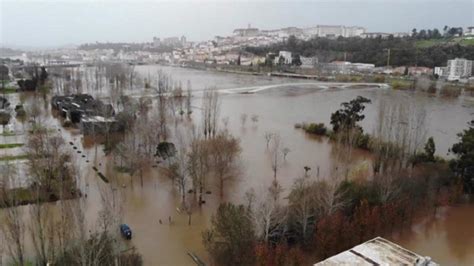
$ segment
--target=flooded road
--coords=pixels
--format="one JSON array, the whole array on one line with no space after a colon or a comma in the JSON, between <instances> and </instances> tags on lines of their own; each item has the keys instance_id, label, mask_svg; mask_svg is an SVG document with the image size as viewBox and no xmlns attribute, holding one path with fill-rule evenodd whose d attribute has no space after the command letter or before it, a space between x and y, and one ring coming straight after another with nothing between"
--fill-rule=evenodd
<instances>
[{"instance_id":1,"label":"flooded road","mask_svg":"<svg viewBox=\"0 0 474 266\"><path fill-rule=\"evenodd\" d=\"M145 265L194 265L187 252L193 252L206 262L208 258L201 241L201 233L210 223L211 216L221 201L242 202L245 192L252 188L258 192L266 189L273 180L270 158L264 136L268 132L277 133L281 136L282 146L290 149L286 159L282 162L277 175L286 195L294 180L304 174L303 166L312 167L311 178L333 178L335 149L327 139L313 137L293 127L296 122L323 122L328 126L330 114L340 108L340 103L361 95L374 101L365 110L366 117L362 124L365 130L371 133L375 124L379 102L386 100L403 104L412 101L423 107L427 114L427 135L434 137L438 155L446 157L449 148L457 141L456 134L466 128L466 123L471 120L474 112L474 100L469 98L447 99L427 96L426 94L397 91L376 87L333 87L326 84L304 80L250 76L157 66L137 66L136 70L144 76L154 76L159 69L171 74L175 80L181 81L184 86L189 79L195 92L192 105L200 108L201 96L198 92L210 87L226 90L252 88L253 94L234 94L223 93L221 98L220 119L226 120L218 126L228 130L241 141L241 172L239 176L227 184L223 199L219 199L217 186L210 184L211 194L205 196L206 203L201 208L195 207L191 217L191 225L188 225L188 216L178 209L180 196L171 181L154 168L145 174L143 188L137 178L131 185L129 175L115 172L110 156L103 155L102 149L91 146L84 148L84 140L77 130L61 130L67 144L70 140L83 151L82 155L73 153L81 174L80 187L86 194L86 216L90 226L94 225L104 195L120 197L122 204L116 207L121 210L123 222L130 225L134 234L132 242L143 256ZM431 256L440 262L453 260L461 263L472 260L472 255L461 252L457 245L472 244L472 234L462 234L455 230L459 220L472 221L474 209L470 206L446 216L444 220L430 229L432 234L413 234L399 240L401 244L421 254ZM369 173L370 155L362 151L355 151L351 163L352 175ZM92 169L95 165L112 181L105 185ZM43 119L54 127L61 128L57 119L51 118L49 108ZM200 125L200 110L196 107L190 119L196 124ZM440 254L438 248L445 248L445 256L439 259L434 256ZM242 114L247 114L246 123L241 122ZM250 121L252 116L259 117L257 122ZM458 241L451 236L461 234ZM139 95L142 93L133 91L127 93ZM471 227L464 230L474 231Z\"/></svg>"}]
</instances>

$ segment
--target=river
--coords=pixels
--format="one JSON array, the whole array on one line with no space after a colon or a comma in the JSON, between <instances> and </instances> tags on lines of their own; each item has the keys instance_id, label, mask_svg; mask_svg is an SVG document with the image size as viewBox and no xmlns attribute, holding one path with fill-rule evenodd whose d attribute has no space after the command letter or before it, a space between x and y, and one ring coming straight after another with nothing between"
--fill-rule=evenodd
<instances>
[{"instance_id":1,"label":"river","mask_svg":"<svg viewBox=\"0 0 474 266\"><path fill-rule=\"evenodd\" d=\"M264 138L266 132L278 133L281 137L283 147L288 147L290 151L278 171L278 179L284 189L284 193L288 192L294 180L304 174L303 166L310 166L312 178L330 178L335 168L333 147L327 140L307 135L301 130L294 128L294 124L300 122L323 122L328 126L330 114L339 108L341 102L348 101L360 95L372 100L364 112L366 117L362 124L367 133L373 131L380 102L393 102L402 104L414 102L426 110L427 136L433 136L437 149L437 155L447 157L448 150L457 140L456 134L466 128L474 113L474 99L466 97L451 99L428 96L424 94L364 86L342 87L304 80L231 74L160 66L137 66L136 70L144 76L155 75L159 69L170 74L185 85L190 80L194 93L193 106L200 107L200 92L209 86L222 90L220 118L228 120L227 129L240 139L242 148L241 161L241 173L236 179L226 185L225 198L219 199L217 186L210 186L211 194L205 196L206 204L193 212L191 226L188 225L188 216L178 211L179 197L171 181L153 169L145 174L143 188L137 180L132 187L127 175L112 171L111 160L93 147L84 148L83 137L75 130L62 130L66 142L73 141L83 152L85 158L78 154L74 155L79 165L81 176L81 189L87 193L86 204L86 216L92 225L100 208L101 196L105 190L112 190L114 196L123 198L123 221L131 226L134 236L131 241L143 256L145 265L194 265L187 252L193 252L206 262L208 258L201 242L201 232L210 225L211 216L221 201L242 202L245 192L252 188L258 192L267 188L273 179L270 158ZM430 256L436 261L467 265L474 260L471 253L465 250L467 246L474 247L472 227L458 225L473 220L473 207L469 206L452 208L429 225L399 238L399 243L423 255ZM362 151L355 151L350 169L357 169L359 173L369 173L370 154ZM103 183L95 174L91 167L94 162L101 171L114 178L110 185ZM51 118L49 108L44 115L44 120L60 129L57 119ZM196 108L191 118L196 124L200 123L200 110ZM252 90L256 92L252 94L228 93L236 90ZM244 113L248 115L246 123L242 124L240 116ZM258 122L251 122L251 116L258 116ZM142 92L127 92L139 96ZM0 137L7 143L9 137ZM173 221L168 225L168 216ZM14 103L16 96L10 96ZM26 102L34 101L29 97ZM459 230L468 230L464 234Z\"/></svg>"}]
</instances>

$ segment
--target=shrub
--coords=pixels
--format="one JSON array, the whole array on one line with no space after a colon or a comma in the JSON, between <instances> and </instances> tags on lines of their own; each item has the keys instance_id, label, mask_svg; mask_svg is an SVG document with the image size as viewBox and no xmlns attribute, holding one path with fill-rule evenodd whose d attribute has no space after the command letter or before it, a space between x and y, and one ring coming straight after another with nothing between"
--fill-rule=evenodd
<instances>
[{"instance_id":1,"label":"shrub","mask_svg":"<svg viewBox=\"0 0 474 266\"><path fill-rule=\"evenodd\" d=\"M440 92L440 96L441 95L445 97L458 97L461 93L461 88L455 86L449 85L445 85L441 88Z\"/></svg>"},{"instance_id":2,"label":"shrub","mask_svg":"<svg viewBox=\"0 0 474 266\"><path fill-rule=\"evenodd\" d=\"M374 82L379 83L384 83L385 81L385 77L382 75L376 75L373 79Z\"/></svg>"},{"instance_id":3,"label":"shrub","mask_svg":"<svg viewBox=\"0 0 474 266\"><path fill-rule=\"evenodd\" d=\"M319 135L326 135L327 133L327 129L324 123L309 123L311 124L303 125L303 128L307 133Z\"/></svg>"},{"instance_id":4,"label":"shrub","mask_svg":"<svg viewBox=\"0 0 474 266\"><path fill-rule=\"evenodd\" d=\"M399 80L395 80L391 82L391 84L392 88L398 90L407 90L412 88L412 82Z\"/></svg>"},{"instance_id":5,"label":"shrub","mask_svg":"<svg viewBox=\"0 0 474 266\"><path fill-rule=\"evenodd\" d=\"M357 138L356 146L361 149L369 150L370 139L370 135L369 134L365 134L361 133Z\"/></svg>"},{"instance_id":6,"label":"shrub","mask_svg":"<svg viewBox=\"0 0 474 266\"><path fill-rule=\"evenodd\" d=\"M437 90L436 87L435 83L431 83L427 91L428 93L435 94Z\"/></svg>"}]
</instances>

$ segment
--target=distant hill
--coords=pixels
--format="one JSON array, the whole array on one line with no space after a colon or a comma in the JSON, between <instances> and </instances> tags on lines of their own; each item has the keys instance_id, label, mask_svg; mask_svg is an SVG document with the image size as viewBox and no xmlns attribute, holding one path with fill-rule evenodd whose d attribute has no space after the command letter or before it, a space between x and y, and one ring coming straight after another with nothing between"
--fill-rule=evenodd
<instances>
[{"instance_id":1,"label":"distant hill","mask_svg":"<svg viewBox=\"0 0 474 266\"><path fill-rule=\"evenodd\" d=\"M4 47L0 47L0 57L4 57L17 56L21 55L23 52L24 51L8 48Z\"/></svg>"},{"instance_id":2,"label":"distant hill","mask_svg":"<svg viewBox=\"0 0 474 266\"><path fill-rule=\"evenodd\" d=\"M448 59L452 59L456 57L474 60L474 40L470 40L459 38L417 39L409 37L407 38L397 38L393 37L385 38L339 38L335 39L321 38L314 38L306 41L297 39L293 36L290 36L287 41L264 47L246 47L245 50L257 55L264 56L269 52L277 53L280 51L288 51L305 57L310 56L318 57L320 62L329 62L337 60L345 60L353 62L374 64L377 66L383 66L387 64L388 52L390 48L390 66L423 66L427 67L444 66Z\"/></svg>"}]
</instances>

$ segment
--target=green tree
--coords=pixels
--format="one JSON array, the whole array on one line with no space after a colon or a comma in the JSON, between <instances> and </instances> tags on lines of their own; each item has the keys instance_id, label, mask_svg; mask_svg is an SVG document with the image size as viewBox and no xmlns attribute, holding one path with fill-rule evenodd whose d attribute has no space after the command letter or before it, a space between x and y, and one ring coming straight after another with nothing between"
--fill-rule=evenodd
<instances>
[{"instance_id":1,"label":"green tree","mask_svg":"<svg viewBox=\"0 0 474 266\"><path fill-rule=\"evenodd\" d=\"M296 37L293 35L292 35L288 37L287 43L288 49L291 51L296 51L297 49L298 43Z\"/></svg>"},{"instance_id":2,"label":"green tree","mask_svg":"<svg viewBox=\"0 0 474 266\"><path fill-rule=\"evenodd\" d=\"M433 28L432 36L433 38L438 39L442 37L438 29L436 27L434 30Z\"/></svg>"},{"instance_id":3,"label":"green tree","mask_svg":"<svg viewBox=\"0 0 474 266\"><path fill-rule=\"evenodd\" d=\"M349 130L357 127L363 130L356 124L365 118L365 115L361 114L365 108L365 103L371 103L371 100L361 96L356 97L358 98L352 100L349 102L343 102L341 105L343 108L336 111L336 112L331 114L331 123L333 127L334 132L338 132L340 130Z\"/></svg>"},{"instance_id":4,"label":"green tree","mask_svg":"<svg viewBox=\"0 0 474 266\"><path fill-rule=\"evenodd\" d=\"M254 260L253 252L254 252L255 237L252 223L250 219L249 210L242 205L237 206L230 203L222 203L219 207L216 213L211 220L211 229L203 232L203 242L205 247L215 261L217 265L252 265Z\"/></svg>"},{"instance_id":5,"label":"green tree","mask_svg":"<svg viewBox=\"0 0 474 266\"><path fill-rule=\"evenodd\" d=\"M292 61L292 65L299 66L303 65L302 64L300 57L300 55L296 54L297 55L293 56Z\"/></svg>"},{"instance_id":6,"label":"green tree","mask_svg":"<svg viewBox=\"0 0 474 266\"><path fill-rule=\"evenodd\" d=\"M435 160L435 159L434 155L436 150L435 143L432 137L430 137L425 145L424 150L425 152L426 160L430 162L434 162Z\"/></svg>"},{"instance_id":7,"label":"green tree","mask_svg":"<svg viewBox=\"0 0 474 266\"><path fill-rule=\"evenodd\" d=\"M280 56L278 60L278 65L282 66L285 62L285 58L282 56Z\"/></svg>"},{"instance_id":8,"label":"green tree","mask_svg":"<svg viewBox=\"0 0 474 266\"><path fill-rule=\"evenodd\" d=\"M463 180L465 190L469 193L473 194L474 190L474 120L469 123L469 128L458 134L460 141L452 146L451 152L455 154L456 158L451 161L450 164L451 169Z\"/></svg>"}]
</instances>

